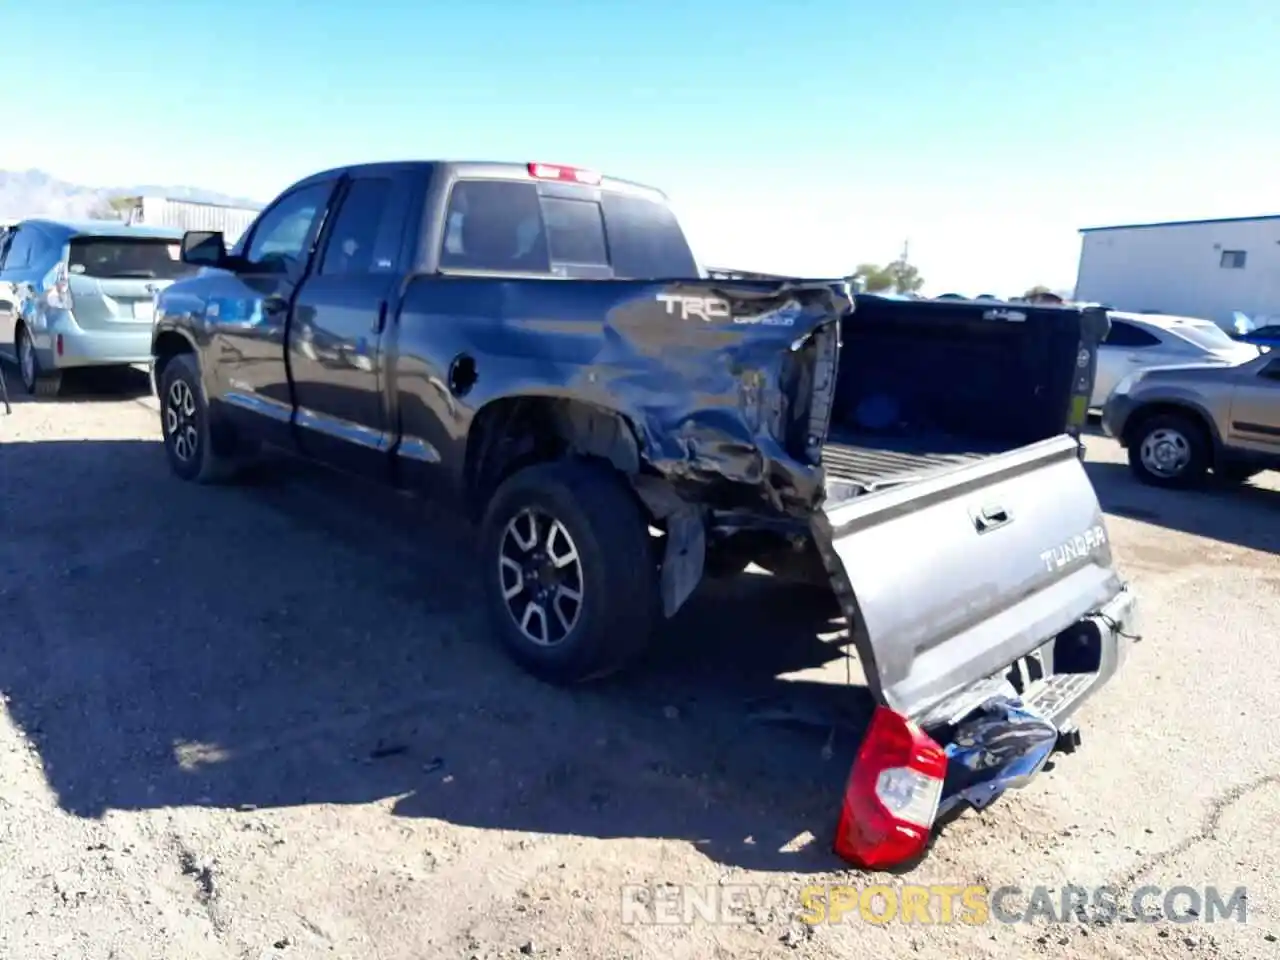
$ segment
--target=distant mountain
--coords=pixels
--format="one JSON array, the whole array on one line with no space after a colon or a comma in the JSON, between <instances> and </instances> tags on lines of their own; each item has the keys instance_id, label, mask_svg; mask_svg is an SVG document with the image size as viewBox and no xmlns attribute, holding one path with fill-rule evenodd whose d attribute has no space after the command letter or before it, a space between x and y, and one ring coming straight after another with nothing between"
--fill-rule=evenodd
<instances>
[{"instance_id":1,"label":"distant mountain","mask_svg":"<svg viewBox=\"0 0 1280 960\"><path fill-rule=\"evenodd\" d=\"M8 219L38 216L72 219L87 218L99 213L110 197L149 194L160 195L203 202L252 207L263 206L259 202L189 186L164 186L148 185L117 187L91 187L60 180L43 171L31 169L24 171L0 171L0 218Z\"/></svg>"}]
</instances>

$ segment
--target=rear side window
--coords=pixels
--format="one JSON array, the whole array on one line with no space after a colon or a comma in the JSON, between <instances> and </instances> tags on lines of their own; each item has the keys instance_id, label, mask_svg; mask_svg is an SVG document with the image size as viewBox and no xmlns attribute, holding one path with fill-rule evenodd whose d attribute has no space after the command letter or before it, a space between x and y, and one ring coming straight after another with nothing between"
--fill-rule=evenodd
<instances>
[{"instance_id":1,"label":"rear side window","mask_svg":"<svg viewBox=\"0 0 1280 960\"><path fill-rule=\"evenodd\" d=\"M441 257L441 266L466 269L550 273L550 262L536 188L532 183L493 181L464 181L456 184L451 191L446 234Z\"/></svg>"},{"instance_id":2,"label":"rear side window","mask_svg":"<svg viewBox=\"0 0 1280 960\"><path fill-rule=\"evenodd\" d=\"M179 241L145 238L78 237L71 240L67 267L71 274L101 279L159 279L170 280L194 274L198 268L181 262Z\"/></svg>"},{"instance_id":3,"label":"rear side window","mask_svg":"<svg viewBox=\"0 0 1280 960\"><path fill-rule=\"evenodd\" d=\"M1174 334L1206 350L1230 350L1236 348L1236 343L1220 328L1213 324L1188 324L1177 325L1173 330Z\"/></svg>"},{"instance_id":4,"label":"rear side window","mask_svg":"<svg viewBox=\"0 0 1280 960\"><path fill-rule=\"evenodd\" d=\"M1110 331L1103 342L1106 346L1133 347L1153 346L1162 342L1159 338L1137 326L1120 320L1112 319Z\"/></svg>"},{"instance_id":5,"label":"rear side window","mask_svg":"<svg viewBox=\"0 0 1280 960\"><path fill-rule=\"evenodd\" d=\"M673 213L664 205L644 198L605 192L601 201L540 195L532 182L462 181L453 186L441 259L442 268L565 274L564 267L610 267L614 277L632 279L697 277L697 266Z\"/></svg>"}]
</instances>

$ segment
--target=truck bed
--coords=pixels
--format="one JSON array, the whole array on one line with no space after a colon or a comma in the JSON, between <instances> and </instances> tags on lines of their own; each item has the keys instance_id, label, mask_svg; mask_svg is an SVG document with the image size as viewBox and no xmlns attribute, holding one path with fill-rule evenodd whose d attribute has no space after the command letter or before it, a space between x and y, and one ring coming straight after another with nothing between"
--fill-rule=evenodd
<instances>
[{"instance_id":1,"label":"truck bed","mask_svg":"<svg viewBox=\"0 0 1280 960\"><path fill-rule=\"evenodd\" d=\"M828 479L868 491L880 486L935 472L1003 452L998 448L941 436L902 439L838 429L833 431L823 450L823 463Z\"/></svg>"}]
</instances>

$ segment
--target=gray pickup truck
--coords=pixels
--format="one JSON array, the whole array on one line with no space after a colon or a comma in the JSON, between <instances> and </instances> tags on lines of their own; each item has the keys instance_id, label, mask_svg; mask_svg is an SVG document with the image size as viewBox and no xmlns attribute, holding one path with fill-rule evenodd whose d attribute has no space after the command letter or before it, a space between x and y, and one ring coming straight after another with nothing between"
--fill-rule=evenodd
<instances>
[{"instance_id":1,"label":"gray pickup truck","mask_svg":"<svg viewBox=\"0 0 1280 960\"><path fill-rule=\"evenodd\" d=\"M228 252L219 233L187 233L182 257L202 270L158 295L152 362L169 465L179 478L200 482L228 478L253 450L267 444L458 506L479 525L480 570L496 636L523 667L552 682L576 682L619 670L639 652L660 619L676 612L706 575L731 575L752 562L783 576L821 583L839 599L869 688L886 716L866 740L886 776L863 791L864 825L882 818L893 835L924 830L952 799L980 803L1035 769L1068 728L1067 717L1117 669L1134 603L1114 568L1100 506L1083 468L1080 439L1106 312L988 302L911 302L855 295L841 281L713 278L698 265L661 192L579 169L545 164L410 162L357 166L317 173L284 190ZM951 750L945 790L935 766L911 787L913 736ZM903 854L872 839L844 852L866 865ZM1018 725L1036 744L1011 756L1009 728Z\"/></svg>"}]
</instances>

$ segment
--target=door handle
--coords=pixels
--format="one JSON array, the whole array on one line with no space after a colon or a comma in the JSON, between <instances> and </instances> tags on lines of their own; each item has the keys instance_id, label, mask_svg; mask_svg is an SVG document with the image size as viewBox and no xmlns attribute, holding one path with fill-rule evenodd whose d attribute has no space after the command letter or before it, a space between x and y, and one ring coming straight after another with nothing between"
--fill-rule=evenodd
<instances>
[{"instance_id":1,"label":"door handle","mask_svg":"<svg viewBox=\"0 0 1280 960\"><path fill-rule=\"evenodd\" d=\"M373 333L381 335L385 328L388 310L388 302L384 300L380 302L376 321L373 327Z\"/></svg>"},{"instance_id":2,"label":"door handle","mask_svg":"<svg viewBox=\"0 0 1280 960\"><path fill-rule=\"evenodd\" d=\"M1008 510L999 505L987 505L972 512L971 517L976 531L981 534L1008 524L1013 519Z\"/></svg>"}]
</instances>

